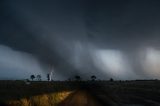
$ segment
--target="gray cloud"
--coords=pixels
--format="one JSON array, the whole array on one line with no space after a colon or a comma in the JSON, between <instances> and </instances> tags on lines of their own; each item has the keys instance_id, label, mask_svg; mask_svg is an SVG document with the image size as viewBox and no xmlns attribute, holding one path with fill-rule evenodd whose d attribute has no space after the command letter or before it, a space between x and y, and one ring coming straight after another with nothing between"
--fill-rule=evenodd
<instances>
[{"instance_id":1,"label":"gray cloud","mask_svg":"<svg viewBox=\"0 0 160 106\"><path fill-rule=\"evenodd\" d=\"M158 1L153 1L149 0L145 1L128 1L124 0L120 1L110 1L96 0L78 1L74 2L71 0L66 2L62 1L38 1L40 2L32 1L4 1L0 4L2 8L1 13L0 43L1 45L1 51L6 52L3 47L13 48L8 52L11 53L4 57L6 58L15 55L17 56L18 60L12 67L22 67L24 71L14 72L19 74L25 73L42 71L46 74L50 69L48 68L52 65L58 78L64 79L79 74L84 77L88 77L93 74L95 74L101 78L108 78L113 77L119 79L154 78L159 78L159 75L152 74L158 72L158 65L160 64L158 60L159 56L159 26L160 24L159 17L160 19ZM33 61L40 66L31 66L30 69L26 68L29 64L25 65L18 61ZM2 70L5 65L5 70L10 70L10 67L6 67L3 60ZM36 71L26 71L29 70L34 70L34 67L37 67ZM0 52L0 56L2 57L5 55ZM4 61L9 62L10 57ZM149 63L150 65L149 71L147 68Z\"/></svg>"},{"instance_id":2,"label":"gray cloud","mask_svg":"<svg viewBox=\"0 0 160 106\"><path fill-rule=\"evenodd\" d=\"M40 75L44 76L44 71L39 62L33 55L20 51L21 52L12 49L6 46L4 46L0 45L0 66L1 72L0 70L1 79L6 78L10 79L14 79L18 78L17 79L21 78L22 79L29 78L31 74L42 74Z\"/></svg>"}]
</instances>

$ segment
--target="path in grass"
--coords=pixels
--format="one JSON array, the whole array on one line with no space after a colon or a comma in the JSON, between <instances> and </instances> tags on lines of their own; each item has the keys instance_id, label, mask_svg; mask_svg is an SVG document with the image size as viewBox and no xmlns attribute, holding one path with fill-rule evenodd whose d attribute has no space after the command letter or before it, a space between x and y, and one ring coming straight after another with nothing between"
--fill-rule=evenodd
<instances>
[{"instance_id":1,"label":"path in grass","mask_svg":"<svg viewBox=\"0 0 160 106\"><path fill-rule=\"evenodd\" d=\"M67 97L63 102L58 105L60 106L102 106L95 98L90 95L87 91L79 90L80 91L76 91L72 94Z\"/></svg>"}]
</instances>

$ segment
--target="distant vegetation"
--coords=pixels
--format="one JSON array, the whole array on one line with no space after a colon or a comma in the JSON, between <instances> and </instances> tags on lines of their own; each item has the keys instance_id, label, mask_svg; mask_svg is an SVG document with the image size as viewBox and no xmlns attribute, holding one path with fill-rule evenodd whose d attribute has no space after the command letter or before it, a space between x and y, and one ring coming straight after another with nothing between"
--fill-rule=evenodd
<instances>
[{"instance_id":1,"label":"distant vegetation","mask_svg":"<svg viewBox=\"0 0 160 106\"><path fill-rule=\"evenodd\" d=\"M160 81L158 80L145 80L123 81L116 81L111 78L110 80L106 81L100 81L96 80L96 78L93 74L90 81L86 81L80 80L82 78L77 77L76 76L74 81L50 81L52 82L44 81L32 81L27 81L28 83L25 81L0 81L0 106L53 106L57 106L71 94L76 90L82 89L87 91L88 92L103 104L102 106L124 106L128 105L128 106L132 105L153 106L159 106L160 104L159 97L160 99Z\"/></svg>"},{"instance_id":2,"label":"distant vegetation","mask_svg":"<svg viewBox=\"0 0 160 106\"><path fill-rule=\"evenodd\" d=\"M30 77L32 80L32 82L35 78L34 74L33 76L32 74Z\"/></svg>"},{"instance_id":3,"label":"distant vegetation","mask_svg":"<svg viewBox=\"0 0 160 106\"><path fill-rule=\"evenodd\" d=\"M95 81L96 80L96 76L94 75L92 75L91 78L92 81Z\"/></svg>"},{"instance_id":4,"label":"distant vegetation","mask_svg":"<svg viewBox=\"0 0 160 106\"><path fill-rule=\"evenodd\" d=\"M37 75L37 80L40 81L41 81L41 75Z\"/></svg>"},{"instance_id":5,"label":"distant vegetation","mask_svg":"<svg viewBox=\"0 0 160 106\"><path fill-rule=\"evenodd\" d=\"M40 75L33 75L33 73L30 77L31 80L33 81L37 80L35 81L41 81L42 80L42 76ZM76 75L75 74L74 79L72 78L68 78L68 81L82 81L84 80L80 77L82 76ZM51 79L51 74L47 74L46 77L48 81L53 81L53 79ZM90 75L90 80L93 81L94 81L98 78L94 75L92 75L91 77ZM112 77L111 79L113 80Z\"/></svg>"},{"instance_id":6,"label":"distant vegetation","mask_svg":"<svg viewBox=\"0 0 160 106\"><path fill-rule=\"evenodd\" d=\"M48 81L42 81L42 78L40 74L36 75L32 74L31 76L30 74L30 78L23 81L19 80L15 81L0 81L0 95L4 95L2 96L0 96L0 106L41 106L56 106L62 101L70 94L75 90L77 89L81 89L81 83L83 86L84 81L82 80L81 76L78 75L74 76L74 79L67 81L55 81L47 82L50 81L50 74L48 74L47 73L46 78ZM97 76L93 75L89 78L91 78L91 81L95 81Z\"/></svg>"}]
</instances>

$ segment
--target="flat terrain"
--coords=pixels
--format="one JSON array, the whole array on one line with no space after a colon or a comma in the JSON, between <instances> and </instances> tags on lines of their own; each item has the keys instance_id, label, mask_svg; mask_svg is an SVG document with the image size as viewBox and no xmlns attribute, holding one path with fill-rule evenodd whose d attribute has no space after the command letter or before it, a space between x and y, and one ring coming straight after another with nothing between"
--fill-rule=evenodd
<instances>
[{"instance_id":1,"label":"flat terrain","mask_svg":"<svg viewBox=\"0 0 160 106\"><path fill-rule=\"evenodd\" d=\"M96 99L87 92L85 91L79 90L75 92L66 99L61 103L60 102L59 106L102 106Z\"/></svg>"},{"instance_id":2,"label":"flat terrain","mask_svg":"<svg viewBox=\"0 0 160 106\"><path fill-rule=\"evenodd\" d=\"M160 106L160 81L158 80L139 80L135 81L112 81L114 82L106 81L55 81L51 82L39 81L31 81L30 84L29 84L24 81L0 81L0 106Z\"/></svg>"}]
</instances>

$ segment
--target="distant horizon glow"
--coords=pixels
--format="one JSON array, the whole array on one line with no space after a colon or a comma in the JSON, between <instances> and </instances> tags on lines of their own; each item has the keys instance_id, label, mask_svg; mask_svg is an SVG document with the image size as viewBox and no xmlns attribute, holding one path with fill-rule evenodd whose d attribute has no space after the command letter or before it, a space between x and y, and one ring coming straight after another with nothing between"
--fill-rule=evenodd
<instances>
[{"instance_id":1,"label":"distant horizon glow","mask_svg":"<svg viewBox=\"0 0 160 106\"><path fill-rule=\"evenodd\" d=\"M38 61L35 57L30 54L23 52L23 53L12 49L6 46L4 46L0 45L0 64L1 70L4 69L2 70L4 71L0 71L0 75L2 75L4 76L0 78L15 79L15 78L19 79L23 79L30 78L30 75L34 74L35 75L41 74L40 75L44 76L44 72Z\"/></svg>"},{"instance_id":2,"label":"distant horizon glow","mask_svg":"<svg viewBox=\"0 0 160 106\"><path fill-rule=\"evenodd\" d=\"M144 59L143 59L142 63L143 65L142 66L144 70L146 73L146 75L150 77L151 78L160 78L160 50L158 50L152 47L147 47L149 48L146 48L143 54Z\"/></svg>"},{"instance_id":3,"label":"distant horizon glow","mask_svg":"<svg viewBox=\"0 0 160 106\"><path fill-rule=\"evenodd\" d=\"M93 58L95 57L94 62L97 67L104 72L109 75L115 78L120 79L124 79L128 77L133 78L135 76L133 72L132 74L132 69L130 68L128 63L127 62L126 58L124 56L120 51L116 50L100 50L96 51Z\"/></svg>"}]
</instances>

